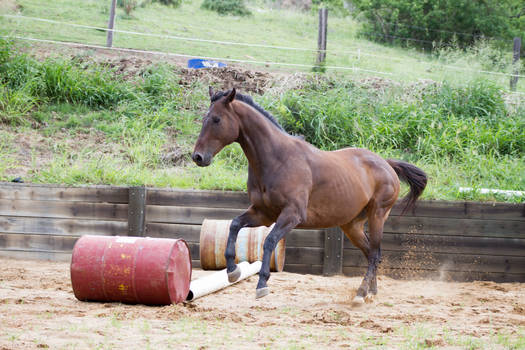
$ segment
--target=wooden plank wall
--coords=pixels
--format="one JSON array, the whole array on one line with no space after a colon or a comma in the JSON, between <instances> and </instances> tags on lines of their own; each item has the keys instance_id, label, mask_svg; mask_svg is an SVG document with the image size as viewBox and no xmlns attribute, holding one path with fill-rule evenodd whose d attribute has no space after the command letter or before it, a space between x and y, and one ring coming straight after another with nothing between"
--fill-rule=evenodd
<instances>
[{"instance_id":1,"label":"wooden plank wall","mask_svg":"<svg viewBox=\"0 0 525 350\"><path fill-rule=\"evenodd\" d=\"M525 204L425 201L420 201L414 211L400 217L400 207L395 206L386 224L382 246L383 258L381 273L398 278L413 278L426 277L464 280L525 281ZM83 234L128 235L128 211L129 189L124 187L95 186L89 187L72 187L0 183L0 256L68 260L75 241ZM178 190L147 188L146 192L144 230L143 235L152 237L183 238L189 243L194 266L199 266L199 243L200 227L203 219L232 219L250 205L246 194L231 192ZM285 271L318 274L339 268L333 258L339 256L338 252L325 251L325 243L339 235L333 230L295 230L287 236ZM343 274L354 276L364 274L367 264L361 252L344 237L340 264ZM337 244L330 244L330 250L342 250Z\"/></svg>"},{"instance_id":2,"label":"wooden plank wall","mask_svg":"<svg viewBox=\"0 0 525 350\"><path fill-rule=\"evenodd\" d=\"M92 186L88 187L75 187L0 183L0 256L56 260L69 260L73 246L77 239L83 234L104 235L127 235L128 206L128 189L124 187Z\"/></svg>"},{"instance_id":3,"label":"wooden plank wall","mask_svg":"<svg viewBox=\"0 0 525 350\"><path fill-rule=\"evenodd\" d=\"M382 253L381 273L394 277L403 278L425 277L458 280L525 281L525 204L420 201L412 212L400 217L400 207L396 205L385 225L382 243ZM367 264L361 253L347 239L344 244L343 272L348 275L360 275Z\"/></svg>"}]
</instances>

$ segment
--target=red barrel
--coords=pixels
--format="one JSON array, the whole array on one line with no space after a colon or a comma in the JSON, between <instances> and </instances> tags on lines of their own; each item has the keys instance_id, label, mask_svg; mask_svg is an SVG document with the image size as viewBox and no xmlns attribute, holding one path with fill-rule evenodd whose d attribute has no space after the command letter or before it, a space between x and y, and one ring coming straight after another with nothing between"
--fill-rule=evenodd
<instances>
[{"instance_id":1,"label":"red barrel","mask_svg":"<svg viewBox=\"0 0 525 350\"><path fill-rule=\"evenodd\" d=\"M77 299L82 300L133 303L139 303L149 305L166 305L184 301L188 295L192 269L190 253L186 241L178 239L170 239L110 236L99 236L85 235L76 242L73 251L70 271L73 290Z\"/></svg>"}]
</instances>

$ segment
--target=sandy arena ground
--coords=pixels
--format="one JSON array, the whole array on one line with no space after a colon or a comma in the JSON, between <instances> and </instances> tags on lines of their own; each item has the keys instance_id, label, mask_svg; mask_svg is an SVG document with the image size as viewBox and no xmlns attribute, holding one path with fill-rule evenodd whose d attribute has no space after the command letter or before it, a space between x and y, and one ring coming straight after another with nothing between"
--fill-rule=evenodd
<instances>
[{"instance_id":1,"label":"sandy arena ground","mask_svg":"<svg viewBox=\"0 0 525 350\"><path fill-rule=\"evenodd\" d=\"M0 259L0 350L13 349L195 349L307 349L346 348L353 349L388 348L417 349L421 348L474 349L492 349L525 348L525 284L483 282L457 283L422 280L404 281L379 277L379 295L371 302L360 308L353 308L350 302L362 278L328 277L275 272L269 282L272 294L259 300L254 299L257 278L253 277L224 290L197 300L193 304L158 307L112 303L81 302L75 299L71 289L68 263L56 263ZM209 272L194 270L194 279Z\"/></svg>"}]
</instances>

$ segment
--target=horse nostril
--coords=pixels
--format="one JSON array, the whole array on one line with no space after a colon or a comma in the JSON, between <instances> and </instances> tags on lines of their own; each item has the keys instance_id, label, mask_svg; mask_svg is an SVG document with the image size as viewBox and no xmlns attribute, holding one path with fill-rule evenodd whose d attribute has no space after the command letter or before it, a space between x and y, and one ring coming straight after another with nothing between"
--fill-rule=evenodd
<instances>
[{"instance_id":1,"label":"horse nostril","mask_svg":"<svg viewBox=\"0 0 525 350\"><path fill-rule=\"evenodd\" d=\"M196 153L193 156L193 158L194 162L199 163L201 163L203 160L202 156L200 155L202 154Z\"/></svg>"}]
</instances>

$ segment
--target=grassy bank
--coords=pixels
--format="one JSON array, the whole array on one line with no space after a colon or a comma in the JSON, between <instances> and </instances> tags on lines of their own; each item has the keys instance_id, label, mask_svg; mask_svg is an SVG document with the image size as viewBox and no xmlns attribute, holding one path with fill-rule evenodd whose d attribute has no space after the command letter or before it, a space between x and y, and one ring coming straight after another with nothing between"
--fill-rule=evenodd
<instances>
[{"instance_id":1,"label":"grassy bank","mask_svg":"<svg viewBox=\"0 0 525 350\"><path fill-rule=\"evenodd\" d=\"M106 66L82 60L49 59L42 61L20 54L15 46L3 42L0 52L0 180L8 181L24 170L24 181L47 183L86 184L145 184L150 186L191 188L245 190L247 162L237 144L226 148L209 168L196 168L188 158L200 128L200 117L208 107L207 84L198 80L183 85L180 70L164 63L144 67L131 77L124 77ZM465 86L449 84L403 84L377 79L351 81L330 75L323 77L304 77L300 87L285 91L269 89L263 96L253 96L264 107L276 115L288 131L305 135L306 139L322 149L334 149L347 146L367 147L384 156L404 159L416 164L429 173L430 183L423 196L429 199L458 199L518 201L523 199L458 193L459 186L479 188L484 187L513 190L525 190L525 107L524 101L505 102L497 86L485 80L478 80Z\"/></svg>"}]
</instances>

